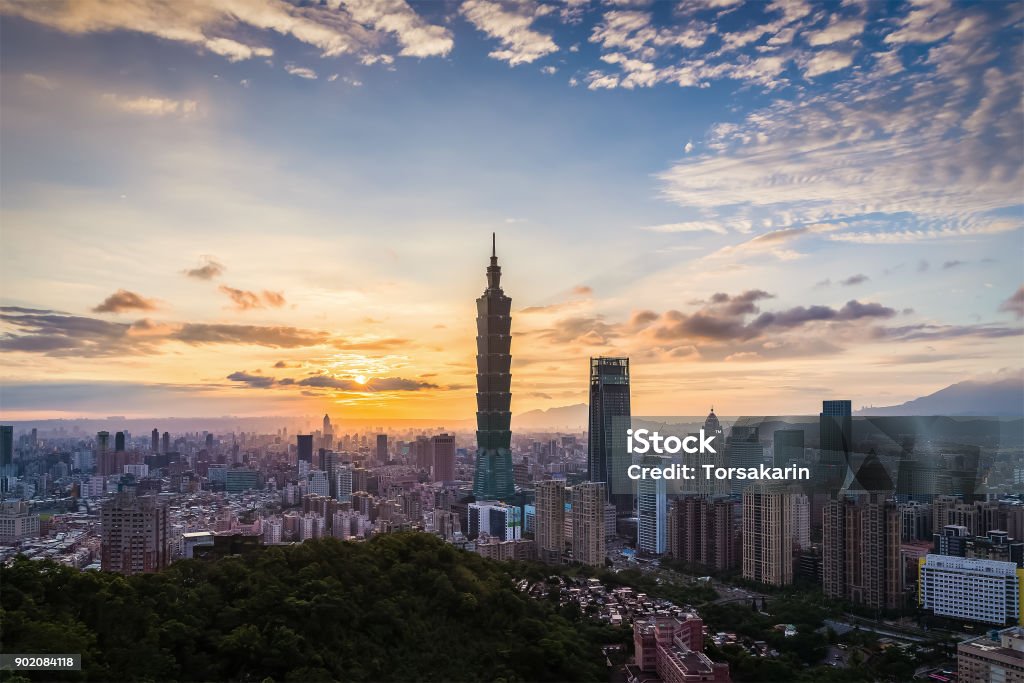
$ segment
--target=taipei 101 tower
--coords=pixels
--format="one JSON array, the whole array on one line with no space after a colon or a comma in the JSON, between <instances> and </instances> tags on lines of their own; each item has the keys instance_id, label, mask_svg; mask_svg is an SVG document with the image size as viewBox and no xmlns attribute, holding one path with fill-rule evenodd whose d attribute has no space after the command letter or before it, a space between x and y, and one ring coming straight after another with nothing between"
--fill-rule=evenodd
<instances>
[{"instance_id":1,"label":"taipei 101 tower","mask_svg":"<svg viewBox=\"0 0 1024 683\"><path fill-rule=\"evenodd\" d=\"M487 272L487 287L482 296L477 299L477 448L473 492L477 501L507 499L514 494L512 464L510 448L511 434L510 389L511 299L505 295L500 285L501 269L497 260L495 238L492 233L492 254Z\"/></svg>"}]
</instances>

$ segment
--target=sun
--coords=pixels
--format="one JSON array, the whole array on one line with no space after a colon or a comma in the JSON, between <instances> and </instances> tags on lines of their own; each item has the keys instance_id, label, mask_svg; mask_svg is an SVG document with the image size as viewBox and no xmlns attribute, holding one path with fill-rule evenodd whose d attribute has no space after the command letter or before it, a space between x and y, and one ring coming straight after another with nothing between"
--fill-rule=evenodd
<instances>
[{"instance_id":1,"label":"sun","mask_svg":"<svg viewBox=\"0 0 1024 683\"><path fill-rule=\"evenodd\" d=\"M367 380L367 378L363 375L359 375L355 376L354 381L359 384L362 385L366 384Z\"/></svg>"}]
</instances>

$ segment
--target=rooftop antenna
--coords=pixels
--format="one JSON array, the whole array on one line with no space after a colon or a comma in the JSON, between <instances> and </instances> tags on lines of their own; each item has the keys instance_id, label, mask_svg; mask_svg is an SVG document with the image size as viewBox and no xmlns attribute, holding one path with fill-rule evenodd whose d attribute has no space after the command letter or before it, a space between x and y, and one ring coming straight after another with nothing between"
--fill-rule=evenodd
<instances>
[{"instance_id":1,"label":"rooftop antenna","mask_svg":"<svg viewBox=\"0 0 1024 683\"><path fill-rule=\"evenodd\" d=\"M492 257L496 257L496 233L492 231Z\"/></svg>"}]
</instances>

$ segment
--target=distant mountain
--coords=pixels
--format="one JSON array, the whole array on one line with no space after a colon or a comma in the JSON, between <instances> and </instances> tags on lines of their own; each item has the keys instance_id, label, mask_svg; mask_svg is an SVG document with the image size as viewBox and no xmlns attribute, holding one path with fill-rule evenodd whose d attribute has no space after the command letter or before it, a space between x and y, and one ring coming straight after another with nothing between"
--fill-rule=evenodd
<instances>
[{"instance_id":1,"label":"distant mountain","mask_svg":"<svg viewBox=\"0 0 1024 683\"><path fill-rule=\"evenodd\" d=\"M518 430L527 429L541 430L548 429L584 429L588 421L588 408L586 404L581 403L573 405L552 408L544 410L537 409L512 417L513 428Z\"/></svg>"},{"instance_id":2,"label":"distant mountain","mask_svg":"<svg viewBox=\"0 0 1024 683\"><path fill-rule=\"evenodd\" d=\"M880 416L903 415L907 416L934 415L963 416L1024 416L1024 372L1012 376L990 381L965 381L954 384L929 395L912 400L896 406L884 407L866 407L857 411L857 415Z\"/></svg>"}]
</instances>

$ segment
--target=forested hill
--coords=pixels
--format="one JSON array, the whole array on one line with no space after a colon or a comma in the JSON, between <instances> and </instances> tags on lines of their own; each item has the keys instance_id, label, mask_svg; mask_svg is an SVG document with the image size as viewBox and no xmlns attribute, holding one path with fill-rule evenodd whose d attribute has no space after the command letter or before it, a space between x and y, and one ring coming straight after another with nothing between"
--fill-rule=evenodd
<instances>
[{"instance_id":1,"label":"forested hill","mask_svg":"<svg viewBox=\"0 0 1024 683\"><path fill-rule=\"evenodd\" d=\"M83 653L84 672L23 674L32 680L149 681L356 681L596 681L608 679L599 646L623 635L516 592L507 566L456 549L425 533L383 535L364 543L344 543L330 539L268 549L245 558L233 557L215 561L182 560L161 573L127 578L102 572L80 572L54 563L22 560L0 570L2 651L12 653Z\"/></svg>"}]
</instances>

